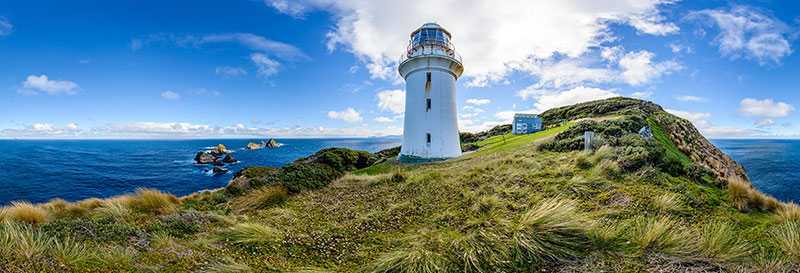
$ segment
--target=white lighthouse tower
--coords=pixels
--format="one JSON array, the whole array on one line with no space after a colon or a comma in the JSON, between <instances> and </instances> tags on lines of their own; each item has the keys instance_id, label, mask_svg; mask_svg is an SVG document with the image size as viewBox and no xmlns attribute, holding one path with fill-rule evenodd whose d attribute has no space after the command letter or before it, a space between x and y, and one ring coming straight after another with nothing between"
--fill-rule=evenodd
<instances>
[{"instance_id":1,"label":"white lighthouse tower","mask_svg":"<svg viewBox=\"0 0 800 273\"><path fill-rule=\"evenodd\" d=\"M403 141L401 151L398 160L405 162L419 162L440 160L460 156L461 152L460 140L457 126L456 89L456 81L463 71L461 59L450 42L451 34L437 23L426 23L413 32L407 49L400 58L398 70L400 74L406 81L406 100Z\"/></svg>"}]
</instances>

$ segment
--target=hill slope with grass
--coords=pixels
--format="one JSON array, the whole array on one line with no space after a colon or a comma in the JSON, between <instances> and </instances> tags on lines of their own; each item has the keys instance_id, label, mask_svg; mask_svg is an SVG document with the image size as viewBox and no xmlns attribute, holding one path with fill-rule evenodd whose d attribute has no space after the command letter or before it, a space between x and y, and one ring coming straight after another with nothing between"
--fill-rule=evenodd
<instances>
[{"instance_id":1,"label":"hill slope with grass","mask_svg":"<svg viewBox=\"0 0 800 273\"><path fill-rule=\"evenodd\" d=\"M374 154L337 148L326 149L281 168L249 167L239 172L227 187L179 198L153 189L107 199L90 199L75 203L56 200L43 204L15 203L0 211L0 271L37 272L481 272L796 272L800 261L800 207L778 201L753 189L742 167L708 143L689 122L664 112L658 105L634 99L616 98L559 108L542 113L547 129L532 135L510 135L504 129L468 136L478 150L454 160L427 164L402 164L391 161L400 149L392 148ZM597 149L583 152L583 131L595 131ZM655 136L651 142L639 136L636 132L647 124Z\"/></svg>"}]
</instances>

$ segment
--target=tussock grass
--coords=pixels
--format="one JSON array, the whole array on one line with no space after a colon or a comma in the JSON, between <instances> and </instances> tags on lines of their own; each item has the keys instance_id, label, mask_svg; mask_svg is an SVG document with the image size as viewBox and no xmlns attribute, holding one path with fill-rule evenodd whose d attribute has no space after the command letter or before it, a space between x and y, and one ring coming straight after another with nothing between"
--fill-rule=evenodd
<instances>
[{"instance_id":1,"label":"tussock grass","mask_svg":"<svg viewBox=\"0 0 800 273\"><path fill-rule=\"evenodd\" d=\"M101 249L96 257L105 264L113 266L123 264L130 264L137 257L138 253L136 250L130 248L119 246L114 246L110 247Z\"/></svg>"},{"instance_id":2,"label":"tussock grass","mask_svg":"<svg viewBox=\"0 0 800 273\"><path fill-rule=\"evenodd\" d=\"M11 244L0 248L11 247L13 253L16 258L28 261L42 257L45 255L53 241L54 240L42 231L34 227L18 224L5 224L0 232L5 233L0 237L11 238Z\"/></svg>"},{"instance_id":3,"label":"tussock grass","mask_svg":"<svg viewBox=\"0 0 800 273\"><path fill-rule=\"evenodd\" d=\"M751 259L754 271L754 272L773 273L782 273L786 272L786 266L787 262L784 257L781 256L766 250L762 248L759 252L758 250L755 255L753 255Z\"/></svg>"},{"instance_id":4,"label":"tussock grass","mask_svg":"<svg viewBox=\"0 0 800 273\"><path fill-rule=\"evenodd\" d=\"M35 225L41 224L46 222L50 220L51 216L46 210L36 206L28 202L20 202L14 201L11 206L6 208L5 212L5 216L8 221L17 222L23 222Z\"/></svg>"},{"instance_id":5,"label":"tussock grass","mask_svg":"<svg viewBox=\"0 0 800 273\"><path fill-rule=\"evenodd\" d=\"M597 177L603 177L611 179L618 178L621 174L621 170L618 163L612 160L602 160L594 167L593 172Z\"/></svg>"},{"instance_id":6,"label":"tussock grass","mask_svg":"<svg viewBox=\"0 0 800 273\"><path fill-rule=\"evenodd\" d=\"M610 223L606 224L594 221L588 226L586 234L588 238L592 243L595 249L604 252L611 252L618 251L619 246L624 242L622 237L624 229L622 225L614 223Z\"/></svg>"},{"instance_id":7,"label":"tussock grass","mask_svg":"<svg viewBox=\"0 0 800 273\"><path fill-rule=\"evenodd\" d=\"M157 232L150 235L149 240L151 247L159 248L163 248L177 245L177 239L173 236L169 235L167 232L161 231L162 232Z\"/></svg>"},{"instance_id":8,"label":"tussock grass","mask_svg":"<svg viewBox=\"0 0 800 273\"><path fill-rule=\"evenodd\" d=\"M59 198L56 198L46 203L40 205L40 207L44 209L50 213L53 217L58 219L62 218L82 216L89 212L89 209L78 205L74 203L71 203Z\"/></svg>"},{"instance_id":9,"label":"tussock grass","mask_svg":"<svg viewBox=\"0 0 800 273\"><path fill-rule=\"evenodd\" d=\"M180 200L172 194L164 193L154 189L145 189L139 188L136 192L132 199L128 200L128 206L133 209L139 209L156 214L167 214L175 212L177 208L176 204L180 204Z\"/></svg>"},{"instance_id":10,"label":"tussock grass","mask_svg":"<svg viewBox=\"0 0 800 273\"><path fill-rule=\"evenodd\" d=\"M792 202L784 204L778 208L775 212L777 217L780 221L800 221L800 206Z\"/></svg>"},{"instance_id":11,"label":"tussock grass","mask_svg":"<svg viewBox=\"0 0 800 273\"><path fill-rule=\"evenodd\" d=\"M730 179L728 182L728 187L727 191L733 198L732 204L738 211L745 212L749 211L748 202L749 204L751 196L750 192L751 192L750 184L738 179Z\"/></svg>"},{"instance_id":12,"label":"tussock grass","mask_svg":"<svg viewBox=\"0 0 800 273\"><path fill-rule=\"evenodd\" d=\"M692 254L696 249L690 233L683 230L680 224L668 217L661 216L656 217L642 218L634 220L628 232L629 239L633 245L634 250L640 253L652 252L656 253L660 253L682 257L686 257Z\"/></svg>"},{"instance_id":13,"label":"tussock grass","mask_svg":"<svg viewBox=\"0 0 800 273\"><path fill-rule=\"evenodd\" d=\"M282 204L287 198L287 189L281 186L265 186L252 191L241 197L236 199L233 203L234 208L235 206L240 211L251 211L259 209L264 209Z\"/></svg>"},{"instance_id":14,"label":"tussock grass","mask_svg":"<svg viewBox=\"0 0 800 273\"><path fill-rule=\"evenodd\" d=\"M509 250L502 235L497 233L492 229L475 229L469 231L465 234L456 234L450 244L450 250L455 259L459 261L464 272L490 272L492 268L496 268L508 258L509 254Z\"/></svg>"},{"instance_id":15,"label":"tussock grass","mask_svg":"<svg viewBox=\"0 0 800 273\"><path fill-rule=\"evenodd\" d=\"M62 240L53 240L52 247L48 250L48 255L53 258L64 264L71 264L73 265L87 262L93 259L94 255L90 248L85 245L74 241L70 238L66 238Z\"/></svg>"},{"instance_id":16,"label":"tussock grass","mask_svg":"<svg viewBox=\"0 0 800 273\"><path fill-rule=\"evenodd\" d=\"M720 263L732 263L739 262L748 256L750 250L748 244L741 239L731 225L725 223L713 222L705 225L701 231L701 235L699 239L700 250L699 253L700 257L713 262Z\"/></svg>"},{"instance_id":17,"label":"tussock grass","mask_svg":"<svg viewBox=\"0 0 800 273\"><path fill-rule=\"evenodd\" d=\"M594 155L595 161L610 160L614 161L617 157L617 153L616 149L608 145L605 145L595 150Z\"/></svg>"},{"instance_id":18,"label":"tussock grass","mask_svg":"<svg viewBox=\"0 0 800 273\"><path fill-rule=\"evenodd\" d=\"M796 221L788 221L779 225L776 229L771 232L771 234L779 248L783 251L784 254L790 257L794 261L800 261L800 223Z\"/></svg>"},{"instance_id":19,"label":"tussock grass","mask_svg":"<svg viewBox=\"0 0 800 273\"><path fill-rule=\"evenodd\" d=\"M451 272L456 268L451 268L451 262L444 253L442 247L445 241L439 236L439 232L433 231L421 231L422 236L417 236L408 239L409 245L404 247L398 248L382 255L374 261L367 267L366 272L377 273L420 273Z\"/></svg>"},{"instance_id":20,"label":"tussock grass","mask_svg":"<svg viewBox=\"0 0 800 273\"><path fill-rule=\"evenodd\" d=\"M575 158L575 163L578 168L586 170L592 168L596 162L595 158L591 155L591 152L587 151L581 151L583 152L578 152L577 156Z\"/></svg>"},{"instance_id":21,"label":"tussock grass","mask_svg":"<svg viewBox=\"0 0 800 273\"><path fill-rule=\"evenodd\" d=\"M205 273L248 273L253 271L247 264L234 262L229 260L228 262L211 264L205 267L198 272Z\"/></svg>"},{"instance_id":22,"label":"tussock grass","mask_svg":"<svg viewBox=\"0 0 800 273\"><path fill-rule=\"evenodd\" d=\"M105 217L114 217L112 218L128 221L131 216L131 210L121 204L117 203L109 203L105 205L97 208L93 210L92 218L99 219Z\"/></svg>"},{"instance_id":23,"label":"tussock grass","mask_svg":"<svg viewBox=\"0 0 800 273\"><path fill-rule=\"evenodd\" d=\"M87 210L92 210L96 208L104 205L106 201L96 198L90 198L88 199L82 200L77 202L76 205L83 208Z\"/></svg>"},{"instance_id":24,"label":"tussock grass","mask_svg":"<svg viewBox=\"0 0 800 273\"><path fill-rule=\"evenodd\" d=\"M680 202L680 198L677 194L671 193L666 193L661 195L654 197L652 201L652 205L655 210L664 213L673 213L683 211Z\"/></svg>"},{"instance_id":25,"label":"tussock grass","mask_svg":"<svg viewBox=\"0 0 800 273\"><path fill-rule=\"evenodd\" d=\"M573 194L578 197L585 196L591 191L592 185L585 176L581 175L574 176L564 184L562 189L566 192Z\"/></svg>"},{"instance_id":26,"label":"tussock grass","mask_svg":"<svg viewBox=\"0 0 800 273\"><path fill-rule=\"evenodd\" d=\"M277 242L280 238L278 231L273 228L263 224L255 223L240 223L219 234L220 238L228 242L236 244L269 244Z\"/></svg>"},{"instance_id":27,"label":"tussock grass","mask_svg":"<svg viewBox=\"0 0 800 273\"><path fill-rule=\"evenodd\" d=\"M582 244L587 241L584 232L585 221L576 206L574 201L558 199L545 199L523 214L511 227L511 248L517 261L543 261L544 259L558 261L573 255L574 251L582 248Z\"/></svg>"}]
</instances>

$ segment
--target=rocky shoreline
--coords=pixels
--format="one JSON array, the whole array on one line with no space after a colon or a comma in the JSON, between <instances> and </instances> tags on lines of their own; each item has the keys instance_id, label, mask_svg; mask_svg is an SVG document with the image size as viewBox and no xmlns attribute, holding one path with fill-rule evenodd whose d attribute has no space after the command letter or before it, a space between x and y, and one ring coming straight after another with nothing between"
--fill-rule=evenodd
<instances>
[{"instance_id":1,"label":"rocky shoreline","mask_svg":"<svg viewBox=\"0 0 800 273\"><path fill-rule=\"evenodd\" d=\"M229 164L238 163L238 161L231 155L232 151L226 149L226 147L222 144L220 144L211 151L203 152L198 152L195 157L193 164L202 165L209 164L213 165L213 169L206 170L205 172L212 172L215 174L221 174L230 172L225 167ZM262 140L260 145L253 142L251 142L244 148L247 150L255 150L263 148L276 148L283 145L271 138L266 142Z\"/></svg>"}]
</instances>

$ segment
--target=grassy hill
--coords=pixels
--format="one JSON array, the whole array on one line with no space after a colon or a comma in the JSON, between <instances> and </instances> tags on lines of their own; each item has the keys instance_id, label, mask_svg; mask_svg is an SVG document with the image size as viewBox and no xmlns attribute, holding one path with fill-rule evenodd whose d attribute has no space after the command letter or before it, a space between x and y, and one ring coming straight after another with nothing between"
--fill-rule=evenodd
<instances>
[{"instance_id":1,"label":"grassy hill","mask_svg":"<svg viewBox=\"0 0 800 273\"><path fill-rule=\"evenodd\" d=\"M454 160L428 164L402 164L384 160L396 154L396 149L373 154L342 149L327 149L282 168L251 167L240 172L227 188L179 198L152 189L104 200L92 199L72 203L56 200L43 204L13 203L0 213L0 271L165 272L642 272L796 272L800 262L800 206L782 203L753 189L742 167L707 142L689 122L664 112L657 104L633 99L617 98L552 109L541 115L550 129L526 136L501 135L475 140L479 150ZM594 130L599 148L583 152L583 131ZM635 133L643 126L650 126L656 139L648 142Z\"/></svg>"}]
</instances>

